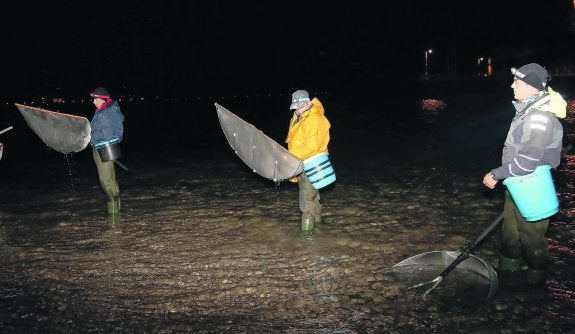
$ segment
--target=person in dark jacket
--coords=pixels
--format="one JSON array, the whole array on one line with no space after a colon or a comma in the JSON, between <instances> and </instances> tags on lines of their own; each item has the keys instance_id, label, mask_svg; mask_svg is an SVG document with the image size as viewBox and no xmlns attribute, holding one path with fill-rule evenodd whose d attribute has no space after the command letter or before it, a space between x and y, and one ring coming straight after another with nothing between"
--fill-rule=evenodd
<instances>
[{"instance_id":1,"label":"person in dark jacket","mask_svg":"<svg viewBox=\"0 0 575 334\"><path fill-rule=\"evenodd\" d=\"M93 103L96 107L94 115L91 121L91 143L93 150L93 157L97 167L100 183L107 197L107 210L110 215L114 215L119 214L121 208L120 191L116 178L114 161L103 161L97 149L97 148L110 143L117 144L123 140L123 126L124 116L117 101L112 100L106 88L99 86L90 95L93 99Z\"/></svg>"},{"instance_id":2,"label":"person in dark jacket","mask_svg":"<svg viewBox=\"0 0 575 334\"><path fill-rule=\"evenodd\" d=\"M534 62L512 70L514 80L512 86L514 93L516 114L511 123L504 145L501 164L484 175L483 182L486 187L493 189L499 180L530 175L540 166L548 165L552 168L559 166L562 150L563 128L558 119L566 117L566 101L547 85L549 75L546 69ZM509 191L506 190L503 216L502 235L502 243L499 255L499 271L501 278L512 273L519 273L523 265L527 266L525 278L517 277L529 285L539 285L544 283L549 257L548 244L545 236L549 225L549 217L530 222L523 217Z\"/></svg>"}]
</instances>

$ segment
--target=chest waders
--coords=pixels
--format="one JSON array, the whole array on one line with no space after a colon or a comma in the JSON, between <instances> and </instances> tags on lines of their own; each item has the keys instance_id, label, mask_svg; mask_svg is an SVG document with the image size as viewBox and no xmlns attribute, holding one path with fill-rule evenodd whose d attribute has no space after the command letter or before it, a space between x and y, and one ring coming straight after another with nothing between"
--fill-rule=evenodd
<instances>
[{"instance_id":1,"label":"chest waders","mask_svg":"<svg viewBox=\"0 0 575 334\"><path fill-rule=\"evenodd\" d=\"M120 191L119 186L117 182L115 172L114 161L103 162L97 150L93 148L93 157L98 171L99 179L101 185L107 197L107 206L108 214L113 215L119 214L121 207L120 195Z\"/></svg>"}]
</instances>

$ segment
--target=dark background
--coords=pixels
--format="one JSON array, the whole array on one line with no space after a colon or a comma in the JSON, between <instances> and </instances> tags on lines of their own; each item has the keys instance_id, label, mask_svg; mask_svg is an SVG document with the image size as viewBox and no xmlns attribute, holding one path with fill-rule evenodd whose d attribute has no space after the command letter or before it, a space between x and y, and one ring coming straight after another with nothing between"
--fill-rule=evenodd
<instances>
[{"instance_id":1,"label":"dark background","mask_svg":"<svg viewBox=\"0 0 575 334\"><path fill-rule=\"evenodd\" d=\"M1 22L4 64L2 98L10 103L40 96L84 96L97 85L107 86L113 95L198 97L230 94L287 92L304 87L313 90L356 89L361 92L373 93L384 89L393 89L395 94L414 89L414 84L424 71L424 51L431 47L429 70L430 74L460 77L477 73L477 57L492 57L494 73L508 73L509 66L519 66L526 62L539 62L549 67L573 64L575 28L573 2L568 0L532 1L390 1L379 3L357 1L339 3L320 1L299 2L175 1L12 2L3 6Z\"/></svg>"},{"instance_id":2,"label":"dark background","mask_svg":"<svg viewBox=\"0 0 575 334\"><path fill-rule=\"evenodd\" d=\"M488 1L480 2L454 1L405 1L336 3L327 1L287 2L185 1L13 2L3 5L0 22L3 35L3 84L0 93L0 130L12 125L15 129L0 136L4 146L3 170L16 169L26 160L33 164L50 158L60 165L61 154L47 148L26 124L13 103L20 103L91 118L95 109L87 94L102 84L120 104L125 117L124 159L159 154L193 157L193 148L204 147L231 152L219 126L214 106L217 102L251 123L278 142L283 143L291 114L288 109L291 91L304 88L322 101L332 125L331 149L353 153L362 140L376 145L381 141L394 141L393 136L381 137L387 131L419 133L427 115L421 115L421 100L431 98L443 100L455 114L464 116L467 122L479 121L482 115L469 111L471 106L484 113L499 107L512 111L509 67L536 61L550 68L575 68L575 13L572 0L534 1ZM492 58L493 76L477 77L487 69L477 66L477 57ZM568 98L573 98L572 90L557 76L550 84ZM434 49L428 60L429 80L423 80L426 49ZM92 171L91 151L85 150L78 155ZM63 103L53 103L53 98L62 98Z\"/></svg>"}]
</instances>

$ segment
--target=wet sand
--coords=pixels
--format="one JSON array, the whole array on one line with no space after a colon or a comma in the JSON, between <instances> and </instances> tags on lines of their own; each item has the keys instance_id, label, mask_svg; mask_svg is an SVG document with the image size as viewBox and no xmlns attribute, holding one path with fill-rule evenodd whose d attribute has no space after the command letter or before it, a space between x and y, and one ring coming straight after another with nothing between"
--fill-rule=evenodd
<instances>
[{"instance_id":1,"label":"wet sand","mask_svg":"<svg viewBox=\"0 0 575 334\"><path fill-rule=\"evenodd\" d=\"M466 127L459 117L439 114L413 115L423 123L414 134L407 123L374 122L371 126L389 131L341 131L334 139L330 155L338 180L321 192L325 221L310 235L300 235L296 185L283 181L279 186L254 174L235 156L218 129L201 135L210 139L187 149L173 142L149 150L139 142L126 143L123 161L131 170L116 169L122 192L122 215L109 218L90 153L86 151L67 157L44 148L42 162L27 158L2 185L0 213L0 326L5 333L205 333L228 332L350 333L570 333L575 323L574 262L575 231L573 227L575 156L568 155L555 174L562 211L553 217L549 235L552 263L545 289L517 291L499 289L494 299L482 307L483 287L456 282L471 274L455 270L452 281L446 281L427 300L418 292L406 290L412 283L429 279L417 273L396 276L388 270L395 264L411 256L432 251L458 251L473 241L502 210L503 188L488 192L480 182L484 173L499 156L499 138L480 143L470 137L487 127ZM486 237L473 254L493 265L497 261L498 234L497 230ZM454 150L464 158L453 161L444 154L456 135L462 139ZM573 118L564 123L569 140L573 139L575 128ZM445 129L454 123L461 126L446 134ZM357 146L353 139L361 137L363 145Z\"/></svg>"}]
</instances>

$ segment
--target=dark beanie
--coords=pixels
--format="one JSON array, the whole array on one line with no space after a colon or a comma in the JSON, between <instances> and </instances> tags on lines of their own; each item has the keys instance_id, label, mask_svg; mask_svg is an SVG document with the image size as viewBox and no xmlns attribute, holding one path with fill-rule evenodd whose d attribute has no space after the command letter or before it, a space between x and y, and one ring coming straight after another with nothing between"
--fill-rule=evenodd
<instances>
[{"instance_id":1,"label":"dark beanie","mask_svg":"<svg viewBox=\"0 0 575 334\"><path fill-rule=\"evenodd\" d=\"M547 84L549 77L548 71L540 65L535 63L530 63L520 67L519 69L512 68L511 70L513 75L517 78L521 80L535 88L540 90L544 90Z\"/></svg>"},{"instance_id":2,"label":"dark beanie","mask_svg":"<svg viewBox=\"0 0 575 334\"><path fill-rule=\"evenodd\" d=\"M110 95L106 88L100 86L96 88L90 93L90 96L98 98L101 98L105 100L110 98Z\"/></svg>"}]
</instances>

